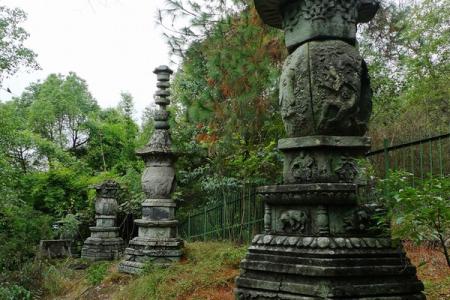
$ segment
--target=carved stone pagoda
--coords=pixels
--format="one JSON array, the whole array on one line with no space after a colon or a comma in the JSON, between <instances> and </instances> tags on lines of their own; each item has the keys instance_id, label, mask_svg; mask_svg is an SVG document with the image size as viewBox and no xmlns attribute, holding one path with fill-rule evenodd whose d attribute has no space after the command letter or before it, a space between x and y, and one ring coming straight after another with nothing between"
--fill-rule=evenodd
<instances>
[{"instance_id":1,"label":"carved stone pagoda","mask_svg":"<svg viewBox=\"0 0 450 300\"><path fill-rule=\"evenodd\" d=\"M116 216L118 205L116 201L120 187L117 182L111 181L106 181L100 185L95 186L96 192L95 211L96 227L90 227L91 237L87 238L82 248L81 257L94 261L119 259L122 256L125 246L123 239L119 235L119 227L116 227Z\"/></svg>"},{"instance_id":2,"label":"carved stone pagoda","mask_svg":"<svg viewBox=\"0 0 450 300\"><path fill-rule=\"evenodd\" d=\"M256 9L266 24L285 30L285 42L290 54L284 64L280 82L280 97L281 113L288 138L279 140L278 147L284 154L283 185L258 187L258 192L265 201L265 232L254 237L246 257L241 263L241 274L236 280L236 299L424 299L422 283L417 279L415 267L411 265L401 246L391 240L388 229L382 230L373 217L381 212L379 207L358 205L358 180L361 175L356 159L364 156L370 147L370 138L364 137L371 112L371 91L367 67L356 46L356 24L371 21L380 6L377 0L255 0Z\"/></svg>"},{"instance_id":3,"label":"carved stone pagoda","mask_svg":"<svg viewBox=\"0 0 450 300\"><path fill-rule=\"evenodd\" d=\"M134 220L138 228L138 236L130 241L129 247L125 251L124 259L119 265L119 271L129 273L138 274L143 270L145 263L150 261L159 265L166 265L179 260L182 255L183 241L177 237L177 228L178 222L175 218L176 203L170 198L175 186L175 173L174 164L176 157L171 148L171 141L168 122L169 114L166 108L170 103L169 96L170 76L173 72L168 66L160 66L153 71L157 76L157 85L158 89L155 95L155 102L160 108L156 111L154 116L155 130L148 144L136 153L145 160L145 169L143 173L141 182L146 199L142 204L142 219Z\"/></svg>"}]
</instances>

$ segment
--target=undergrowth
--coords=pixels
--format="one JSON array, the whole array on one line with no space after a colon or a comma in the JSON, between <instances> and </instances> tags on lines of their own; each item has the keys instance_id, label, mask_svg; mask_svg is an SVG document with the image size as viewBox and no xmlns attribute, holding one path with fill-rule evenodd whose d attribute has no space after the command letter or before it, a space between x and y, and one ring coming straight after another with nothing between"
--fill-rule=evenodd
<instances>
[{"instance_id":1,"label":"undergrowth","mask_svg":"<svg viewBox=\"0 0 450 300\"><path fill-rule=\"evenodd\" d=\"M227 287L233 283L234 278L237 274L238 266L245 254L247 247L243 246L239 247L228 243L216 242L197 242L187 244L185 249L186 253L186 258L180 263L164 269L156 266L148 265L143 276L139 277L119 292L115 299L184 299L202 289Z\"/></svg>"},{"instance_id":2,"label":"undergrowth","mask_svg":"<svg viewBox=\"0 0 450 300\"><path fill-rule=\"evenodd\" d=\"M42 263L39 269L42 276L42 296L38 299L62 299L97 300L101 299L126 300L131 299L174 300L198 300L202 299L219 300L233 300L234 279L239 273L239 263L244 257L248 246L237 246L227 242L195 242L186 244L185 251L185 256L180 263L176 263L167 268L162 268L151 264L147 265L143 274L137 277L117 272L118 261L105 263L89 263L85 261L71 259L55 261L51 263ZM408 242L404 244L409 257L417 268L419 278L424 282L426 288L425 292L429 300L450 299L450 271L442 266L446 264L443 256L438 254L438 249L422 246L417 246L412 243ZM0 288L0 299L19 299L3 295L21 295L21 299L29 299L28 291L15 287L11 287L7 290ZM88 268L78 268L83 265Z\"/></svg>"}]
</instances>

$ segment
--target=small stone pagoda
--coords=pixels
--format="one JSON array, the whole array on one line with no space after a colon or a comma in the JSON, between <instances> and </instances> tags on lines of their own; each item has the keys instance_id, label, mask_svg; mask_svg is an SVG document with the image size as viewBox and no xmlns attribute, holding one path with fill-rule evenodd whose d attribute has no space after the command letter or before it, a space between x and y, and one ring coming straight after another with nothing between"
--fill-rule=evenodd
<instances>
[{"instance_id":1,"label":"small stone pagoda","mask_svg":"<svg viewBox=\"0 0 450 300\"><path fill-rule=\"evenodd\" d=\"M157 76L157 85L158 89L155 95L155 102L160 108L154 114L155 130L148 144L136 153L145 160L145 168L141 181L143 190L147 198L142 204L142 219L134 220L138 228L138 236L130 241L129 247L125 251L124 259L119 265L119 270L123 272L137 274L142 271L146 262L152 262L159 265L167 265L180 259L182 255L183 241L177 237L177 228L178 222L175 218L176 203L170 198L175 186L175 173L174 164L176 157L171 148L171 141L168 122L169 114L166 108L170 103L169 96L170 76L173 72L168 66L160 66L153 71Z\"/></svg>"},{"instance_id":2,"label":"small stone pagoda","mask_svg":"<svg viewBox=\"0 0 450 300\"><path fill-rule=\"evenodd\" d=\"M371 112L371 91L367 67L356 46L356 23L368 22L374 17L379 7L377 0L255 0L256 9L266 24L285 30L285 42L290 54L284 64L280 81L280 99L281 113L288 138L279 140L278 147L284 154L283 185L258 187L258 192L265 202L265 232L255 236L245 258L241 263L241 273L236 280L236 299L424 299L422 283L417 279L415 267L411 265L401 246L391 240L388 229L378 226L376 216L383 210L375 206L358 204L358 183L362 175L356 160L363 157L370 147L370 138L364 137Z\"/></svg>"},{"instance_id":3,"label":"small stone pagoda","mask_svg":"<svg viewBox=\"0 0 450 300\"><path fill-rule=\"evenodd\" d=\"M112 260L120 258L122 255L125 247L123 239L119 235L119 227L116 227L116 216L118 205L117 198L120 188L119 184L111 180L95 186L96 192L95 210L96 214L96 227L90 227L91 237L87 238L82 248L81 257L84 258L95 261L106 260Z\"/></svg>"}]
</instances>

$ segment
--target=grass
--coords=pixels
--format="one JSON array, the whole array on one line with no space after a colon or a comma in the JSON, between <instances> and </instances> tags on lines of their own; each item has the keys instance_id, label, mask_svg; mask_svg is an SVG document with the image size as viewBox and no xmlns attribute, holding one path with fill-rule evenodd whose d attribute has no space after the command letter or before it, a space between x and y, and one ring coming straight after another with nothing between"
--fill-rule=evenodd
<instances>
[{"instance_id":1,"label":"grass","mask_svg":"<svg viewBox=\"0 0 450 300\"><path fill-rule=\"evenodd\" d=\"M180 263L174 264L168 268L159 268L151 264L147 265L145 273L140 276L134 276L117 272L117 262L107 263L94 263L84 270L72 270L71 266L82 263L78 260L70 260L60 261L48 268L44 275L44 299L108 299L123 300L127 299L184 300L198 300L202 299L215 300L233 300L234 279L239 273L239 263L245 255L247 247L224 242L196 242L186 244L185 251L185 257ZM427 299L432 300L450 299L450 268L447 268L443 256L435 249L424 247L416 247L411 244L406 244L406 249L411 260L417 267L419 278L425 282Z\"/></svg>"},{"instance_id":2,"label":"grass","mask_svg":"<svg viewBox=\"0 0 450 300\"><path fill-rule=\"evenodd\" d=\"M214 298L217 299L233 299L232 288L234 278L238 273L238 264L245 254L247 247L237 247L228 243L214 242L199 242L186 244L186 257L181 263L172 265L171 267L164 269L153 266L149 266L145 275L132 282L114 298L116 299L208 299L204 297L213 290L223 292L222 298Z\"/></svg>"}]
</instances>

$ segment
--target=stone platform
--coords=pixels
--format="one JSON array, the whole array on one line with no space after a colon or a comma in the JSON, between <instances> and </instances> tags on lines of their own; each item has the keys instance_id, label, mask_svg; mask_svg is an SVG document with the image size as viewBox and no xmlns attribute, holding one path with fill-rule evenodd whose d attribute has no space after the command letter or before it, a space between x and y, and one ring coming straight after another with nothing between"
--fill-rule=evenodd
<instances>
[{"instance_id":1,"label":"stone platform","mask_svg":"<svg viewBox=\"0 0 450 300\"><path fill-rule=\"evenodd\" d=\"M81 258L86 258L94 261L107 260L114 260L118 259L122 256L125 245L123 240L118 234L119 227L104 228L98 227L91 227L92 236L86 239L83 246L81 254Z\"/></svg>"},{"instance_id":2,"label":"stone platform","mask_svg":"<svg viewBox=\"0 0 450 300\"><path fill-rule=\"evenodd\" d=\"M253 240L246 257L241 263L241 274L236 280L237 287L236 294L237 299L355 299L399 299L426 299L422 293L423 285L416 277L416 269L410 263L400 245L396 245L388 238L358 237L303 237L284 235L261 234L256 236Z\"/></svg>"},{"instance_id":3,"label":"stone platform","mask_svg":"<svg viewBox=\"0 0 450 300\"><path fill-rule=\"evenodd\" d=\"M179 261L183 254L183 240L176 238L169 238L165 239L155 238L147 238L137 237L130 242L130 246L125 249L125 254L118 268L120 272L135 274L139 274L144 270L145 264L150 262L164 267Z\"/></svg>"}]
</instances>

